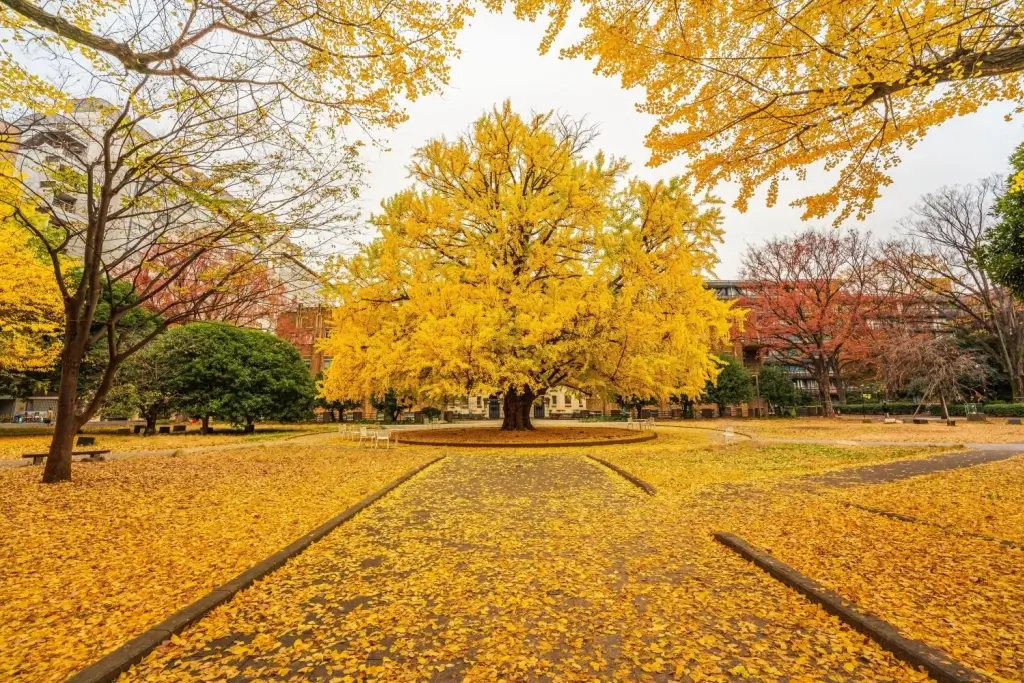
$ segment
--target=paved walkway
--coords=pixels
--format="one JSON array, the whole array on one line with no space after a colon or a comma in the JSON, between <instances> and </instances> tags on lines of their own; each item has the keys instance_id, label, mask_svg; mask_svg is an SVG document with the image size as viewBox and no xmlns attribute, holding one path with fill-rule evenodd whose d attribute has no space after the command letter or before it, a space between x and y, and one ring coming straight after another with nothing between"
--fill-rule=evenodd
<instances>
[{"instance_id":1,"label":"paved walkway","mask_svg":"<svg viewBox=\"0 0 1024 683\"><path fill-rule=\"evenodd\" d=\"M581 455L583 454L450 456L324 539L270 577L219 608L131 672L126 680L334 680L423 681L490 680L530 681L743 679L758 672L772 679L917 680L917 676L865 638L839 626L812 605L711 540L709 526L698 513L686 518Z\"/></svg>"},{"instance_id":2,"label":"paved walkway","mask_svg":"<svg viewBox=\"0 0 1024 683\"><path fill-rule=\"evenodd\" d=\"M1000 449L988 449L946 454L926 458L895 461L887 463L852 468L803 477L799 480L805 483L822 486L833 487L867 484L885 483L938 472L975 466L1007 459L1021 454L1022 450L1004 447Z\"/></svg>"}]
</instances>

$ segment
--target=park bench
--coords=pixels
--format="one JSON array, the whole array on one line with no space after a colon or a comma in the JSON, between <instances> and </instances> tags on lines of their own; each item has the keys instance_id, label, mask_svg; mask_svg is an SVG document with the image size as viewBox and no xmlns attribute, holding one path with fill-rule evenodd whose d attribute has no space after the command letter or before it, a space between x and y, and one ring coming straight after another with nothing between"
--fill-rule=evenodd
<instances>
[{"instance_id":1,"label":"park bench","mask_svg":"<svg viewBox=\"0 0 1024 683\"><path fill-rule=\"evenodd\" d=\"M73 451L72 456L88 456L82 460L93 461L103 461L103 456L110 453L109 449L103 450L93 450ZM32 458L34 466L40 464L45 460L48 455L47 453L27 453L22 455L22 458Z\"/></svg>"},{"instance_id":2,"label":"park bench","mask_svg":"<svg viewBox=\"0 0 1024 683\"><path fill-rule=\"evenodd\" d=\"M159 426L158 429L158 433L161 434L168 434L171 432L171 428L168 424L167 426Z\"/></svg>"},{"instance_id":3,"label":"park bench","mask_svg":"<svg viewBox=\"0 0 1024 683\"><path fill-rule=\"evenodd\" d=\"M186 425L182 424L177 424L179 425L173 425L172 428L172 432L177 433L185 432L187 428Z\"/></svg>"}]
</instances>

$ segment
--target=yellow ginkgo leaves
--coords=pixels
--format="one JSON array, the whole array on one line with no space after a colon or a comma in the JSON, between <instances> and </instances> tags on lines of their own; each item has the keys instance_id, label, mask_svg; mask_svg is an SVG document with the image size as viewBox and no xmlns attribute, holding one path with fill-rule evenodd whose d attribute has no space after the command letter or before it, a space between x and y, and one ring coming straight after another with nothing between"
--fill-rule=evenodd
<instances>
[{"instance_id":1,"label":"yellow ginkgo leaves","mask_svg":"<svg viewBox=\"0 0 1024 683\"><path fill-rule=\"evenodd\" d=\"M320 523L427 459L426 454L392 450L385 459L374 451L335 446L292 445L171 457L129 459L76 467L74 482L53 486L39 484L37 468L0 469L0 644L0 681L60 681L202 595L305 534Z\"/></svg>"}]
</instances>

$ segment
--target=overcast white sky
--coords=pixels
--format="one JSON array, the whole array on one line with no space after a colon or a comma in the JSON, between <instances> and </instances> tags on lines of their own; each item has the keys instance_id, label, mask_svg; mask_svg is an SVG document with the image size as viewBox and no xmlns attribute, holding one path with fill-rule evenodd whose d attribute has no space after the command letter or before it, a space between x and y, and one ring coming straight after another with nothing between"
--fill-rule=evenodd
<instances>
[{"instance_id":1,"label":"overcast white sky","mask_svg":"<svg viewBox=\"0 0 1024 683\"><path fill-rule=\"evenodd\" d=\"M541 56L536 52L543 26L516 21L511 15L479 14L458 39L463 56L452 66L450 85L443 94L422 99L409 106L410 121L388 136L390 152L367 151L371 171L364 203L367 214L377 210L380 200L409 185L406 167L414 149L433 136L457 136L485 110L509 97L517 111L560 109L576 117L585 115L600 126L599 147L608 153L630 159L633 173L653 180L682 172L682 160L654 169L646 168L648 153L642 142L653 118L637 113L634 106L642 94L638 91L623 91L617 81L592 74L592 64L577 60L562 60L555 54ZM991 106L974 115L958 119L932 131L925 141L902 155L903 162L893 175L895 183L885 189L873 216L860 225L879 234L888 232L920 195L946 184L968 182L995 172L1004 173L1011 149L1024 139L1024 126L1020 120L1007 123L1003 118L1011 106ZM720 248L719 278L736 277L743 248L773 234L786 234L802 227L798 212L787 205L789 201L824 185L824 179L811 173L806 184L792 182L783 188L778 205L768 210L761 199L753 203L745 215L727 207L725 211L725 242ZM722 186L715 192L731 205L734 189Z\"/></svg>"}]
</instances>

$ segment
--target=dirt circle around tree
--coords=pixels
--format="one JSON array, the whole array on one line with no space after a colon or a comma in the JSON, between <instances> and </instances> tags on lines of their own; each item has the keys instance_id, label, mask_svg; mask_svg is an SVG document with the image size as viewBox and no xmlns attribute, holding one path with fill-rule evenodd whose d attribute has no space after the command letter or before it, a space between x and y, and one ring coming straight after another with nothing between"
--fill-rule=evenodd
<instances>
[{"instance_id":1,"label":"dirt circle around tree","mask_svg":"<svg viewBox=\"0 0 1024 683\"><path fill-rule=\"evenodd\" d=\"M447 428L401 431L396 434L398 443L409 445L419 445L465 447L574 447L637 443L653 440L657 435L651 431L642 432L620 428L566 426L568 427L538 427L532 431L502 431L496 428Z\"/></svg>"}]
</instances>

